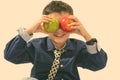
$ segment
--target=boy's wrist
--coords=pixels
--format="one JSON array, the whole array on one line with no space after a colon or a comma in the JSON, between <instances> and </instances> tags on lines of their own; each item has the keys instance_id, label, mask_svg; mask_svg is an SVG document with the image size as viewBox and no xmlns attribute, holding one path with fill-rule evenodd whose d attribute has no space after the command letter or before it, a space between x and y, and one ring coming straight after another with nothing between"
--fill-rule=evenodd
<instances>
[{"instance_id":1,"label":"boy's wrist","mask_svg":"<svg viewBox=\"0 0 120 80\"><path fill-rule=\"evenodd\" d=\"M87 34L83 36L86 41L86 42L92 39L91 35Z\"/></svg>"},{"instance_id":2,"label":"boy's wrist","mask_svg":"<svg viewBox=\"0 0 120 80\"><path fill-rule=\"evenodd\" d=\"M29 35L33 35L33 33L32 29L27 29L26 31Z\"/></svg>"},{"instance_id":3,"label":"boy's wrist","mask_svg":"<svg viewBox=\"0 0 120 80\"><path fill-rule=\"evenodd\" d=\"M82 27L78 30L80 30L80 33L78 34L82 35L85 40L88 41L92 39L91 35L90 35L84 27Z\"/></svg>"}]
</instances>

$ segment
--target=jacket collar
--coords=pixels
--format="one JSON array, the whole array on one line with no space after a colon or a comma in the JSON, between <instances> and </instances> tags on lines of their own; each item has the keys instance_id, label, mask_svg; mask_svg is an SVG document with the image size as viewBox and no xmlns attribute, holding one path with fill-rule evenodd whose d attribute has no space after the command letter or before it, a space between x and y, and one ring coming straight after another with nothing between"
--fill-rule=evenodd
<instances>
[{"instance_id":1,"label":"jacket collar","mask_svg":"<svg viewBox=\"0 0 120 80\"><path fill-rule=\"evenodd\" d=\"M48 36L47 41L47 51L51 51L55 49L55 48L50 38ZM68 50L73 50L74 48L72 43L69 38L66 43L65 49Z\"/></svg>"}]
</instances>

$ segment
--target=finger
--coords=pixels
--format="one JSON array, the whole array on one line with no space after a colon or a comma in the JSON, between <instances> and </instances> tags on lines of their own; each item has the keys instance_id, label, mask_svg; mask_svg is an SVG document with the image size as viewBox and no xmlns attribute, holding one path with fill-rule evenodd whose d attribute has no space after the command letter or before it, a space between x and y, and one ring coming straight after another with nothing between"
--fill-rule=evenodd
<instances>
[{"instance_id":1,"label":"finger","mask_svg":"<svg viewBox=\"0 0 120 80\"><path fill-rule=\"evenodd\" d=\"M43 15L45 16L42 16L42 20L46 20L51 21L53 19L49 16L47 15Z\"/></svg>"},{"instance_id":2,"label":"finger","mask_svg":"<svg viewBox=\"0 0 120 80\"><path fill-rule=\"evenodd\" d=\"M80 23L76 22L73 22L67 25L68 26L80 26Z\"/></svg>"},{"instance_id":3,"label":"finger","mask_svg":"<svg viewBox=\"0 0 120 80\"><path fill-rule=\"evenodd\" d=\"M43 26L39 27L38 27L36 31L36 33L39 32L43 33L47 33L44 28Z\"/></svg>"},{"instance_id":4,"label":"finger","mask_svg":"<svg viewBox=\"0 0 120 80\"><path fill-rule=\"evenodd\" d=\"M53 20L50 18L45 17L41 19L44 20L45 20L49 22Z\"/></svg>"},{"instance_id":5,"label":"finger","mask_svg":"<svg viewBox=\"0 0 120 80\"><path fill-rule=\"evenodd\" d=\"M41 17L45 18L44 17L48 18L52 18L52 17L48 15L44 15Z\"/></svg>"},{"instance_id":6,"label":"finger","mask_svg":"<svg viewBox=\"0 0 120 80\"><path fill-rule=\"evenodd\" d=\"M81 21L76 17L72 15L70 15L69 18L73 20L75 21L73 22L78 22L78 26L82 25Z\"/></svg>"},{"instance_id":7,"label":"finger","mask_svg":"<svg viewBox=\"0 0 120 80\"><path fill-rule=\"evenodd\" d=\"M47 23L51 21L48 20L44 20L46 19L40 21L43 23Z\"/></svg>"},{"instance_id":8,"label":"finger","mask_svg":"<svg viewBox=\"0 0 120 80\"><path fill-rule=\"evenodd\" d=\"M79 20L78 18L72 15L71 15L67 18L69 18L75 21L76 22L80 21Z\"/></svg>"}]
</instances>

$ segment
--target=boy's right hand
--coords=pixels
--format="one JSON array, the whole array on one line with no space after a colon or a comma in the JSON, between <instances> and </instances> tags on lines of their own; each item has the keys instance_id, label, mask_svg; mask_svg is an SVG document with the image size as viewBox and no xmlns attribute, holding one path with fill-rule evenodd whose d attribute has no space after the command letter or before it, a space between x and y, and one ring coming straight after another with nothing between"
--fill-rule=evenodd
<instances>
[{"instance_id":1,"label":"boy's right hand","mask_svg":"<svg viewBox=\"0 0 120 80\"><path fill-rule=\"evenodd\" d=\"M52 20L52 18L51 17L47 15L43 15L40 20L39 20L34 24L32 24L34 25L30 27L30 28L26 30L29 35L33 34L34 33L40 32L44 33L48 33L44 30L43 25L43 23L46 23Z\"/></svg>"}]
</instances>

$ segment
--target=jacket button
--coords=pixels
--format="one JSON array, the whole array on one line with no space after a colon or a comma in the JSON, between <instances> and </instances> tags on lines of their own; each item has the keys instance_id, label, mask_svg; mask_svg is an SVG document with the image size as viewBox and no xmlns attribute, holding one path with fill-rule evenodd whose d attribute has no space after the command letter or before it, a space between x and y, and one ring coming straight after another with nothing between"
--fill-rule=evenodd
<instances>
[{"instance_id":1,"label":"jacket button","mask_svg":"<svg viewBox=\"0 0 120 80\"><path fill-rule=\"evenodd\" d=\"M63 65L59 65L62 67L63 67Z\"/></svg>"}]
</instances>

